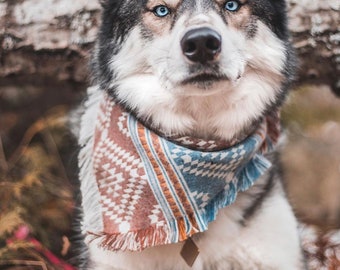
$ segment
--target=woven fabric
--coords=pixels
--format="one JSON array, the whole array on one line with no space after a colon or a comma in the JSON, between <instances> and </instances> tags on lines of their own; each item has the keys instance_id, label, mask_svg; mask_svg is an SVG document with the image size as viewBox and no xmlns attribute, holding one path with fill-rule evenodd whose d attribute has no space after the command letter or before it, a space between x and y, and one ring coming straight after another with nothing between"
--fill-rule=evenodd
<instances>
[{"instance_id":1,"label":"woven fabric","mask_svg":"<svg viewBox=\"0 0 340 270\"><path fill-rule=\"evenodd\" d=\"M256 131L241 142L220 151L221 143L217 142L183 138L184 142L191 142L190 149L193 143L197 143L196 150L189 149L185 144L179 144L180 138L174 142L157 135L139 122L130 114L126 112L109 97L105 97L100 103L96 123L92 152L94 178L87 181L94 181L100 195L99 206L101 219L94 221L103 226L90 226L102 229L96 231L87 229L88 239L93 240L97 239L104 248L111 250L122 250L139 251L153 246L181 242L196 233L206 231L209 223L215 219L219 209L228 206L234 202L239 191L247 190L272 164L262 155L272 148L277 139L278 133L278 123L276 115L268 118L261 123ZM83 186L93 186L92 182ZM91 200L90 196L85 196L86 200ZM205 151L200 151L205 144ZM86 193L90 190L82 190Z\"/></svg>"}]
</instances>

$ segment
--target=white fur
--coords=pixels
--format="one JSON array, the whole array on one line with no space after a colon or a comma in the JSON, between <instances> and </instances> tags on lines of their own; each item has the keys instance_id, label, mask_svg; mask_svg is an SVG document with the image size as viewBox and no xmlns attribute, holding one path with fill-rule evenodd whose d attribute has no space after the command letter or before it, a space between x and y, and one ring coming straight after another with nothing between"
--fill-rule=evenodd
<instances>
[{"instance_id":1,"label":"white fur","mask_svg":"<svg viewBox=\"0 0 340 270\"><path fill-rule=\"evenodd\" d=\"M100 101L103 99L103 92L98 89L98 87L92 87L88 89L88 100L84 103L85 111L81 119L81 126L79 140L79 145L82 147L78 156L80 172L79 173L79 177L81 180L81 187L83 198L83 205L84 219L82 224L84 233L88 231L103 231L103 224L96 221L101 220L101 214L102 212L100 204L100 194L95 181L90 181L90 179L94 179L92 152L96 119L98 114Z\"/></svg>"},{"instance_id":2,"label":"white fur","mask_svg":"<svg viewBox=\"0 0 340 270\"><path fill-rule=\"evenodd\" d=\"M284 65L285 55L282 42L262 23L258 22L259 34L254 39L248 40L240 33L234 30L228 29L222 21L216 19L210 23L220 32L225 34L222 42L223 46L220 60L223 72L229 77L229 81L216 82L210 89L199 89L191 85L185 86L179 84L187 75L187 65L179 47L179 40L184 33L184 29L174 29L170 36L156 39L153 43L144 48L141 39L138 26L132 30L126 42L129 46L123 48L112 60L112 68L116 71L117 79L114 83L117 87L117 96L132 107L137 110L139 117L150 120L155 127L160 129L167 134L189 134L202 137L230 139L236 135L253 120L258 118L269 103L274 101L279 92L282 79L280 75ZM185 23L183 18L177 24ZM205 26L207 20L203 20ZM228 121L224 120L228 115ZM241 75L240 80L236 78Z\"/></svg>"}]
</instances>

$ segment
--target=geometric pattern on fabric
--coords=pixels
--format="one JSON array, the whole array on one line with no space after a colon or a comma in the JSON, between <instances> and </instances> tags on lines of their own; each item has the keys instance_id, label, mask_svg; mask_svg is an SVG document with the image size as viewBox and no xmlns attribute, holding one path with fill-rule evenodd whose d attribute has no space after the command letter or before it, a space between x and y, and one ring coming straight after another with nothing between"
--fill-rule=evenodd
<instances>
[{"instance_id":1,"label":"geometric pattern on fabric","mask_svg":"<svg viewBox=\"0 0 340 270\"><path fill-rule=\"evenodd\" d=\"M141 124L135 117L126 112L109 97L105 96L101 103L97 117L93 148L93 166L96 184L100 194L100 202L102 213L100 222L104 225L103 231L88 231L92 239L100 238L102 247L112 250L124 250L139 251L152 246L174 243L185 240L193 234L207 230L209 223L215 219L219 209L227 206L234 202L239 191L248 189L271 165L269 161L264 158L263 153L270 150L276 141L276 136L269 135L273 126L265 119L255 132L241 142L223 149L220 142L184 138L186 144L180 145L181 137L175 142L160 136ZM197 148L190 144L190 150L187 146L188 141L197 143ZM217 151L213 146L219 146ZM204 144L207 148L202 151Z\"/></svg>"}]
</instances>

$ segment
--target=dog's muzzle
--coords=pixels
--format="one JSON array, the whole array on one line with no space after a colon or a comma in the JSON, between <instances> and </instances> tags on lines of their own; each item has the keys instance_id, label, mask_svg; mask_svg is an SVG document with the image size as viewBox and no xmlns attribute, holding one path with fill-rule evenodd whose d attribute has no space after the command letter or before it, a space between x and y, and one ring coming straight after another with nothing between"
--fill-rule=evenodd
<instances>
[{"instance_id":1,"label":"dog's muzzle","mask_svg":"<svg viewBox=\"0 0 340 270\"><path fill-rule=\"evenodd\" d=\"M184 35L181 41L181 45L182 51L186 58L192 62L204 64L208 62L211 62L216 60L221 51L222 40L221 35L212 29L207 27L203 27L190 30Z\"/></svg>"}]
</instances>

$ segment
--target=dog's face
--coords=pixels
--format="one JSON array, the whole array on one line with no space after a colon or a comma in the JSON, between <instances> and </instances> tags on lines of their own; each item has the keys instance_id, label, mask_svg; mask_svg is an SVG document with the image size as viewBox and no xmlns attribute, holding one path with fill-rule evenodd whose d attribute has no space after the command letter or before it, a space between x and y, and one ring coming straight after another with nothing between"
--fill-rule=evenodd
<instances>
[{"instance_id":1,"label":"dog's face","mask_svg":"<svg viewBox=\"0 0 340 270\"><path fill-rule=\"evenodd\" d=\"M285 3L281 0L241 0L237 1L219 0L151 0L137 1L127 0L121 1L103 0L103 20L94 61L96 77L103 88L111 93L139 118L165 133L193 135L202 137L230 139L236 136L258 121L267 111L281 103L291 78L293 67L286 26Z\"/></svg>"}]
</instances>

